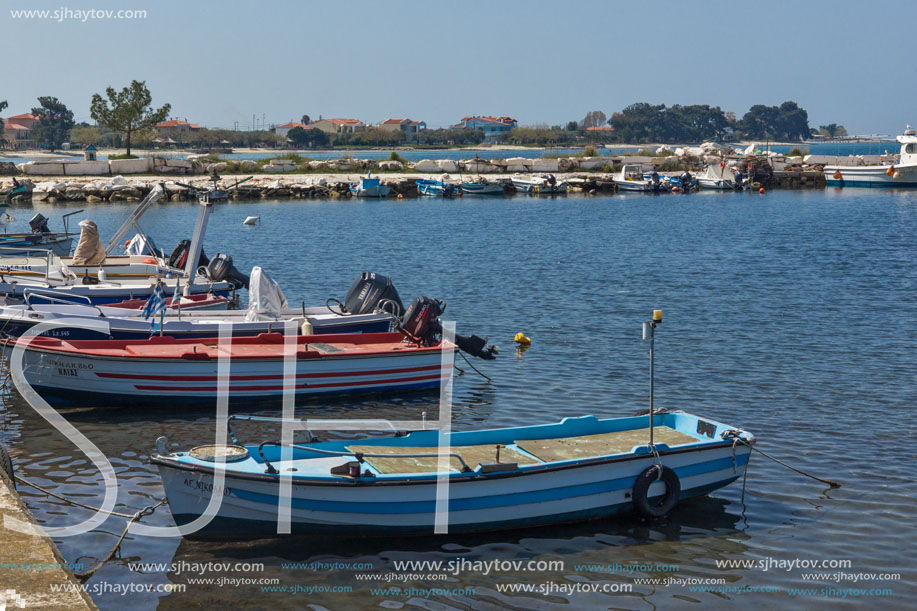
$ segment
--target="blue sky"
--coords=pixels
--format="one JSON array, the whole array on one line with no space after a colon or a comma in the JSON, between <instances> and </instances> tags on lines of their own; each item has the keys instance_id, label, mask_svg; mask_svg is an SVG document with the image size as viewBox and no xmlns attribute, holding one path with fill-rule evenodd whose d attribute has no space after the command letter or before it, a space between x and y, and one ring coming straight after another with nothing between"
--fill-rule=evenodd
<instances>
[{"instance_id":1,"label":"blue sky","mask_svg":"<svg viewBox=\"0 0 917 611\"><path fill-rule=\"evenodd\" d=\"M5 116L28 111L40 95L55 95L72 108L78 120L89 120L89 98L109 85L121 88L133 79L146 80L157 104L172 103L172 115L211 127L248 128L255 114L259 123L283 123L301 116L354 117L369 122L405 116L443 127L469 114L511 115L524 124L563 124L597 108L609 115L632 102L710 104L741 115L756 103L772 105L793 99L809 111L810 125L839 122L853 133L899 134L907 122L917 124L912 61L916 2L734 2L503 1L465 0L458 2L391 0L301 1L121 0L3 0L1 44L5 67L0 99L9 101ZM147 10L146 19L12 19L11 9Z\"/></svg>"}]
</instances>

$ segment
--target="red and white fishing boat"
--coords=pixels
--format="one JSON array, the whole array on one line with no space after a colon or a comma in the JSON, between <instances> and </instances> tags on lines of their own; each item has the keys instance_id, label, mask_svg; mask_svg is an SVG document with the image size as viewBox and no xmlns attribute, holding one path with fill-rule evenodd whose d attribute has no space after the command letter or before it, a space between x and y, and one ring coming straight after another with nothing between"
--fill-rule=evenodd
<instances>
[{"instance_id":1,"label":"red and white fishing boat","mask_svg":"<svg viewBox=\"0 0 917 611\"><path fill-rule=\"evenodd\" d=\"M228 310L230 301L229 298L211 293L205 294L196 294L185 296L181 296L179 302L173 306L170 299L169 305L171 309L179 308L184 311L191 310L195 310L199 311L204 310L208 311L213 310ZM121 309L141 311L148 304L148 299L133 299L109 304L106 307L123 308Z\"/></svg>"},{"instance_id":2,"label":"red and white fishing boat","mask_svg":"<svg viewBox=\"0 0 917 611\"><path fill-rule=\"evenodd\" d=\"M229 401L239 402L281 399L284 387L284 336L276 332L253 337L235 338L222 344L216 339L175 339L171 337L154 337L147 340L65 340L47 337L3 341L5 356L15 358L17 341L23 344L23 369L26 380L48 403L90 405L114 404L127 407L142 404L159 407L171 407L191 403L215 405L219 386L218 365L221 356L230 358ZM407 341L401 333L368 333L364 334L309 335L296 336L295 393L297 397L320 395L392 392L439 388L444 378L452 369L442 369L442 350L455 346L442 340L426 347Z\"/></svg>"}]
</instances>

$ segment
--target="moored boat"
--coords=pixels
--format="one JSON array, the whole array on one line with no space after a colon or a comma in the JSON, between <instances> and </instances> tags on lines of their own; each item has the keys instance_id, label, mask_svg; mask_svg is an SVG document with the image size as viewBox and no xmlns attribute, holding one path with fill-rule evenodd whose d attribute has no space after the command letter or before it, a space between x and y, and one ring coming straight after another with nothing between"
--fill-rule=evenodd
<instances>
[{"instance_id":1,"label":"moored boat","mask_svg":"<svg viewBox=\"0 0 917 611\"><path fill-rule=\"evenodd\" d=\"M213 339L179 339L155 336L146 340L67 340L49 337L37 337L21 341L23 372L26 380L48 403L75 405L107 405L129 407L140 404L167 409L181 405L215 406L221 384L217 366L223 356L230 360L231 372L227 385L230 402L278 400L284 395L285 337L279 332L250 337L238 337L224 343ZM427 347L408 342L402 333L370 333L366 334L295 335L295 381L291 386L296 397L366 393L392 393L437 388L450 372L442 370L442 349L453 346L443 340ZM16 358L17 340L2 340L7 357Z\"/></svg>"},{"instance_id":2,"label":"moored boat","mask_svg":"<svg viewBox=\"0 0 917 611\"><path fill-rule=\"evenodd\" d=\"M419 195L423 196L446 197L452 197L456 190L456 185L451 184L443 181L424 179L419 179L414 182L418 188Z\"/></svg>"},{"instance_id":3,"label":"moored boat","mask_svg":"<svg viewBox=\"0 0 917 611\"><path fill-rule=\"evenodd\" d=\"M910 188L917 187L917 132L908 124L905 132L896 138L901 145L898 159L889 163L877 165L838 165L830 164L825 166L824 170L827 186L852 187L877 187Z\"/></svg>"},{"instance_id":4,"label":"moored boat","mask_svg":"<svg viewBox=\"0 0 917 611\"><path fill-rule=\"evenodd\" d=\"M530 194L557 194L566 193L568 185L565 181L558 182L556 178L553 174L537 176L537 175L514 174L511 178L511 182L517 191Z\"/></svg>"},{"instance_id":5,"label":"moored boat","mask_svg":"<svg viewBox=\"0 0 917 611\"><path fill-rule=\"evenodd\" d=\"M495 196L504 194L504 184L501 182L493 182L489 181L485 178L479 178L473 181L462 182L459 186L462 195L481 196Z\"/></svg>"},{"instance_id":6,"label":"moored boat","mask_svg":"<svg viewBox=\"0 0 917 611\"><path fill-rule=\"evenodd\" d=\"M644 178L644 173L641 165L629 165L625 164L618 173L613 176L613 180L616 186L619 191L626 191L649 192L659 190L658 185L656 185L650 180Z\"/></svg>"},{"instance_id":7,"label":"moored boat","mask_svg":"<svg viewBox=\"0 0 917 611\"><path fill-rule=\"evenodd\" d=\"M381 184L380 178L372 178L371 173L366 177L362 178L357 182L349 185L349 190L355 197L366 198L379 198L386 197L390 191L390 187Z\"/></svg>"},{"instance_id":8,"label":"moored boat","mask_svg":"<svg viewBox=\"0 0 917 611\"><path fill-rule=\"evenodd\" d=\"M403 436L286 445L277 442L228 447L239 461L217 462L194 451L170 453L165 442L151 460L159 469L174 519L181 526L203 515L213 490L222 496L216 515L201 534L239 536L276 532L281 476L291 480L291 531L359 535L430 535L436 522L437 477L448 476L448 527L450 532L498 530L608 517L619 513L636 511L650 517L664 515L679 502L723 487L743 476L754 437L749 433L710 419L684 413L665 413L652 416L654 445L650 448L647 416L600 419L590 416L567 418L555 424L445 433L443 453L448 455L449 471L442 473L438 470L439 430L415 431Z\"/></svg>"}]
</instances>

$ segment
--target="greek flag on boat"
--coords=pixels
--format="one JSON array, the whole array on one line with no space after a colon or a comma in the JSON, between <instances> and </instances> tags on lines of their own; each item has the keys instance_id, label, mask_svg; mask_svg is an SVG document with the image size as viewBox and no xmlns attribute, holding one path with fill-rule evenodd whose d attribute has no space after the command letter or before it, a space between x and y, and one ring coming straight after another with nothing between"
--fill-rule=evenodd
<instances>
[{"instance_id":1,"label":"greek flag on boat","mask_svg":"<svg viewBox=\"0 0 917 611\"><path fill-rule=\"evenodd\" d=\"M167 306L167 304L161 284L158 282L146 304L143 311L143 319L145 320L160 314L160 320L155 323L151 333L155 333L162 323L162 319Z\"/></svg>"}]
</instances>

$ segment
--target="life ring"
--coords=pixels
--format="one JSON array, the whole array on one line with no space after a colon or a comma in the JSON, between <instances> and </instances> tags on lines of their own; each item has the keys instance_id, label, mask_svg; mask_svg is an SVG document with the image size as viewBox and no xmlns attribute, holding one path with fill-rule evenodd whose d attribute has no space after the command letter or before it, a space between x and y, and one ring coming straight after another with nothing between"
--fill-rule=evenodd
<instances>
[{"instance_id":1,"label":"life ring","mask_svg":"<svg viewBox=\"0 0 917 611\"><path fill-rule=\"evenodd\" d=\"M836 170L833 175L833 178L836 180L840 180L842 179L842 175L840 171L841 170Z\"/></svg>"},{"instance_id":2,"label":"life ring","mask_svg":"<svg viewBox=\"0 0 917 611\"><path fill-rule=\"evenodd\" d=\"M648 491L651 485L657 481L659 465L653 465L644 470L637 478L632 490L633 505L637 512L646 517L653 518L663 517L671 511L677 505L680 495L680 480L672 469L661 465L662 473L658 479L666 485L666 492L662 500L657 503L651 503L648 498Z\"/></svg>"},{"instance_id":3,"label":"life ring","mask_svg":"<svg viewBox=\"0 0 917 611\"><path fill-rule=\"evenodd\" d=\"M0 468L9 478L12 483L14 491L16 489L16 485L15 481L12 461L7 450L5 445L0 444Z\"/></svg>"}]
</instances>

